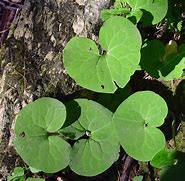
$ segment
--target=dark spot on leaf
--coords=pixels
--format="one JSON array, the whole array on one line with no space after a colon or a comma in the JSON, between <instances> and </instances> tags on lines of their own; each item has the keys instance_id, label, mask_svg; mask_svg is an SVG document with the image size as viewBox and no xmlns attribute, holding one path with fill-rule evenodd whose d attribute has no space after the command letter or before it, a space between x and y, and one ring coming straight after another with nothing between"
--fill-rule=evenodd
<instances>
[{"instance_id":1,"label":"dark spot on leaf","mask_svg":"<svg viewBox=\"0 0 185 181\"><path fill-rule=\"evenodd\" d=\"M24 138L25 136L25 132L23 132L19 134L19 137Z\"/></svg>"},{"instance_id":2,"label":"dark spot on leaf","mask_svg":"<svg viewBox=\"0 0 185 181\"><path fill-rule=\"evenodd\" d=\"M147 123L143 126L148 127L148 123Z\"/></svg>"},{"instance_id":3,"label":"dark spot on leaf","mask_svg":"<svg viewBox=\"0 0 185 181\"><path fill-rule=\"evenodd\" d=\"M90 46L89 51L92 51L92 48Z\"/></svg>"},{"instance_id":4,"label":"dark spot on leaf","mask_svg":"<svg viewBox=\"0 0 185 181\"><path fill-rule=\"evenodd\" d=\"M102 55L106 55L107 51L105 50L103 50L102 53Z\"/></svg>"},{"instance_id":5,"label":"dark spot on leaf","mask_svg":"<svg viewBox=\"0 0 185 181\"><path fill-rule=\"evenodd\" d=\"M102 55L106 55L107 51L105 49L101 49L100 54Z\"/></svg>"},{"instance_id":6,"label":"dark spot on leaf","mask_svg":"<svg viewBox=\"0 0 185 181\"><path fill-rule=\"evenodd\" d=\"M103 85L101 85L101 88L104 89L106 87Z\"/></svg>"}]
</instances>

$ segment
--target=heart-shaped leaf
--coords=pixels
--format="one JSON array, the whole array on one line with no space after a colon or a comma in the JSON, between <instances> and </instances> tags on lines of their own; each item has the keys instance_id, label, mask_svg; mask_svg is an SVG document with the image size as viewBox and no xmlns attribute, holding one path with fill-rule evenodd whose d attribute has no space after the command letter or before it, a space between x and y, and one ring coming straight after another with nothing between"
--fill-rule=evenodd
<instances>
[{"instance_id":1,"label":"heart-shaped leaf","mask_svg":"<svg viewBox=\"0 0 185 181\"><path fill-rule=\"evenodd\" d=\"M167 12L168 8L168 1L166 0L124 0L124 2L127 2L130 6L132 9L131 14L130 12L131 16L133 11L133 17L135 13L136 15L137 13L135 12L143 10L142 11L144 12L142 19L143 22L148 24L152 22L152 24L156 24L160 22L165 16ZM139 18L142 16L136 16L136 18L139 17ZM151 15L149 14L150 12L151 14Z\"/></svg>"},{"instance_id":2,"label":"heart-shaped leaf","mask_svg":"<svg viewBox=\"0 0 185 181\"><path fill-rule=\"evenodd\" d=\"M66 167L69 163L69 159L70 145L65 141L58 136L56 132L60 128L61 128L65 120L66 116L66 110L64 105L60 101L50 98L40 98L27 106L21 110L17 118L15 128L16 138L14 143L17 151L24 161L30 166L39 170L41 170L47 173L51 173L56 172Z\"/></svg>"},{"instance_id":3,"label":"heart-shaped leaf","mask_svg":"<svg viewBox=\"0 0 185 181\"><path fill-rule=\"evenodd\" d=\"M155 128L162 125L167 114L167 106L164 100L158 95L150 91L141 91L143 92L138 92L134 94L128 98L120 105L116 111L113 116L113 122L118 135L118 138L122 146L127 153L129 155L134 158L138 160L144 161L148 161L152 159L155 154L160 150L164 148L165 144L165 139L163 133L159 129Z\"/></svg>"},{"instance_id":4,"label":"heart-shaped leaf","mask_svg":"<svg viewBox=\"0 0 185 181\"><path fill-rule=\"evenodd\" d=\"M133 181L142 181L143 180L143 176L137 176L133 178Z\"/></svg>"},{"instance_id":5,"label":"heart-shaped leaf","mask_svg":"<svg viewBox=\"0 0 185 181\"><path fill-rule=\"evenodd\" d=\"M80 175L89 176L93 176L98 174L104 171L108 168L118 159L119 151L119 146L115 132L112 125L112 112L95 102L89 100L83 99L79 99L75 101L77 102L81 108L81 114L78 120L79 124L84 128L84 135L80 140L76 142L71 151L71 157L70 168L75 172ZM84 136L87 138L85 140Z\"/></svg>"},{"instance_id":6,"label":"heart-shaped leaf","mask_svg":"<svg viewBox=\"0 0 185 181\"><path fill-rule=\"evenodd\" d=\"M130 21L125 18L121 17L114 17L107 20L103 25L100 30L99 37L99 42L101 46L101 51L99 52L97 45L91 40L87 38L75 37L70 40L66 46L64 50L64 64L67 71L70 76L75 79L76 82L83 87L98 92L112 93L116 90L117 86L122 88L126 85L129 80L131 75L135 72L139 63L140 59L141 36L138 30Z\"/></svg>"}]
</instances>

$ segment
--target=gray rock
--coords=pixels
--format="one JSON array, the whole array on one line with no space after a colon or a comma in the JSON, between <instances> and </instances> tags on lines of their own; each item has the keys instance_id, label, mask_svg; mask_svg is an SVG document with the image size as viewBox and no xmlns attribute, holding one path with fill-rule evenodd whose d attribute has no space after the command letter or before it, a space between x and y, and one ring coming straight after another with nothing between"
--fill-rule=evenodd
<instances>
[{"instance_id":1,"label":"gray rock","mask_svg":"<svg viewBox=\"0 0 185 181\"><path fill-rule=\"evenodd\" d=\"M51 95L55 97L56 93L65 96L73 93L81 89L67 74L64 68L62 60L62 52L68 40L76 34L79 36L87 36L94 39L97 39L96 34L93 34L93 30L99 21L100 10L109 5L110 0L75 0L52 0L39 1L33 0L26 0L22 10L18 17L12 25L10 29L8 37L6 41L2 46L0 50L0 62L1 66L0 71L0 151L0 180L6 180L6 178L15 167L21 163L21 159L17 156L13 146L12 141L14 138L14 133L13 131L17 114L20 110L23 107L30 102L39 97Z\"/></svg>"}]
</instances>

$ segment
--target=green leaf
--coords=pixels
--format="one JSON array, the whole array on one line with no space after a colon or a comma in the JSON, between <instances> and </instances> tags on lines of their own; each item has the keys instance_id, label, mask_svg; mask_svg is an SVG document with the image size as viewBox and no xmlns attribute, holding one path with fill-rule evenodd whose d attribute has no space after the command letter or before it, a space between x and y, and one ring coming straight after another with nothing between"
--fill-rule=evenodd
<instances>
[{"instance_id":1,"label":"green leaf","mask_svg":"<svg viewBox=\"0 0 185 181\"><path fill-rule=\"evenodd\" d=\"M157 152L162 149L165 145L165 139L163 133L159 129L155 128L162 125L166 116L168 111L167 106L164 100L158 95L153 92L149 91L141 91L143 92L138 92L134 94L125 100L118 108L114 114L113 119L114 125L117 132L120 143L128 155L138 160L144 161L148 161L152 159Z\"/></svg>"},{"instance_id":2,"label":"green leaf","mask_svg":"<svg viewBox=\"0 0 185 181\"><path fill-rule=\"evenodd\" d=\"M183 25L183 21L182 20L177 23L177 28L180 33L182 30Z\"/></svg>"},{"instance_id":3,"label":"green leaf","mask_svg":"<svg viewBox=\"0 0 185 181\"><path fill-rule=\"evenodd\" d=\"M66 120L63 126L61 127L63 128L67 127L76 122L77 121L81 114L81 109L77 102L73 100L70 101L65 103L66 111L67 117L66 115Z\"/></svg>"},{"instance_id":4,"label":"green leaf","mask_svg":"<svg viewBox=\"0 0 185 181\"><path fill-rule=\"evenodd\" d=\"M176 151L171 149L172 150L168 149L165 148L165 149L159 151L154 157L151 162L151 164L153 167L160 168L160 169L174 164L175 159L176 155Z\"/></svg>"},{"instance_id":5,"label":"green leaf","mask_svg":"<svg viewBox=\"0 0 185 181\"><path fill-rule=\"evenodd\" d=\"M139 22L143 15L143 12L140 10L132 10L131 13L126 16L129 20L135 24Z\"/></svg>"},{"instance_id":6,"label":"green leaf","mask_svg":"<svg viewBox=\"0 0 185 181\"><path fill-rule=\"evenodd\" d=\"M163 57L163 59L166 59L167 56L173 54L177 53L177 46L178 46L176 42L177 41L171 40L167 43L169 44L166 44L165 49L165 53Z\"/></svg>"},{"instance_id":7,"label":"green leaf","mask_svg":"<svg viewBox=\"0 0 185 181\"><path fill-rule=\"evenodd\" d=\"M19 154L26 163L30 166L36 169L41 170L47 173L51 173L56 172L66 167L69 163L69 159L70 145L65 141L58 136L56 132L61 128L64 122L66 117L66 113L65 106L59 101L55 99L49 98L41 98L28 105L20 111L16 121L15 130L16 136L15 143L16 149Z\"/></svg>"},{"instance_id":8,"label":"green leaf","mask_svg":"<svg viewBox=\"0 0 185 181\"><path fill-rule=\"evenodd\" d=\"M166 0L124 0L124 2L127 2L130 6L132 9L132 10L130 14L134 16L138 10L139 11L142 10L144 14L143 15L142 19L141 19L144 23L148 24L153 23L151 24L156 24L160 22L165 16L167 14L168 6L168 1ZM137 17L140 18L140 16Z\"/></svg>"},{"instance_id":9,"label":"green leaf","mask_svg":"<svg viewBox=\"0 0 185 181\"><path fill-rule=\"evenodd\" d=\"M134 73L138 66L140 59L141 36L137 28L128 20L122 17L114 17L107 20L103 25L100 30L99 37L99 42L101 46L101 51L99 52L96 44L91 40L87 38L74 37L69 41L64 50L64 64L67 71L70 76L75 79L76 82L83 87L97 92L114 93L118 86L122 88L126 85L129 80L131 75Z\"/></svg>"},{"instance_id":10,"label":"green leaf","mask_svg":"<svg viewBox=\"0 0 185 181\"><path fill-rule=\"evenodd\" d=\"M80 121L77 121L75 122L69 126L61 129L62 130L59 130L62 135L66 138L69 139L76 140L83 136L85 134L85 130L81 125L79 122Z\"/></svg>"},{"instance_id":11,"label":"green leaf","mask_svg":"<svg viewBox=\"0 0 185 181\"><path fill-rule=\"evenodd\" d=\"M37 178L30 178L32 177L26 179L28 180L25 181L45 181L45 179Z\"/></svg>"},{"instance_id":12,"label":"green leaf","mask_svg":"<svg viewBox=\"0 0 185 181\"><path fill-rule=\"evenodd\" d=\"M84 129L81 125L78 120L81 114L81 108L77 102L73 100L66 103L65 103L67 115L65 123L61 129L60 128L59 133L63 135L64 137L68 139L75 140L79 139L80 137L84 135Z\"/></svg>"},{"instance_id":13,"label":"green leaf","mask_svg":"<svg viewBox=\"0 0 185 181\"><path fill-rule=\"evenodd\" d=\"M124 8L119 8L117 9L103 9L101 12L101 17L103 21L105 21L112 17L120 15L124 15L129 13L130 11L128 9Z\"/></svg>"},{"instance_id":14,"label":"green leaf","mask_svg":"<svg viewBox=\"0 0 185 181\"><path fill-rule=\"evenodd\" d=\"M25 181L25 179L23 175L22 177L20 177L18 181Z\"/></svg>"},{"instance_id":15,"label":"green leaf","mask_svg":"<svg viewBox=\"0 0 185 181\"><path fill-rule=\"evenodd\" d=\"M142 69L146 70L152 77L157 78L159 77L159 72L158 72L160 68L163 64L162 63L162 59L165 53L165 47L163 43L161 41L157 40L150 40L152 41L147 41L143 46L141 50L141 60L140 64Z\"/></svg>"},{"instance_id":16,"label":"green leaf","mask_svg":"<svg viewBox=\"0 0 185 181\"><path fill-rule=\"evenodd\" d=\"M9 175L7 179L9 181L15 181L21 179L23 177L24 180L24 169L21 167L16 167L12 173L10 177Z\"/></svg>"},{"instance_id":17,"label":"green leaf","mask_svg":"<svg viewBox=\"0 0 185 181\"><path fill-rule=\"evenodd\" d=\"M93 176L103 172L107 169L118 159L119 154L119 145L112 124L112 112L95 102L89 100L83 99L79 99L75 101L77 102L81 108L81 114L78 120L79 124L84 128L84 132L85 138L84 136L73 145L71 152L71 157L70 168L75 172L80 175L89 176Z\"/></svg>"},{"instance_id":18,"label":"green leaf","mask_svg":"<svg viewBox=\"0 0 185 181\"><path fill-rule=\"evenodd\" d=\"M111 10L107 9L103 9L101 12L101 16L100 14L102 20L105 21L112 17L113 17L117 15L117 13L115 9L109 9Z\"/></svg>"},{"instance_id":19,"label":"green leaf","mask_svg":"<svg viewBox=\"0 0 185 181\"><path fill-rule=\"evenodd\" d=\"M37 169L36 169L30 166L29 168L32 173L38 173L42 171Z\"/></svg>"},{"instance_id":20,"label":"green leaf","mask_svg":"<svg viewBox=\"0 0 185 181\"><path fill-rule=\"evenodd\" d=\"M163 152L158 153L154 158L155 162L156 165L158 159L158 162L157 166L163 166L163 167L160 173L160 180L163 181L175 181L185 180L184 167L185 169L185 153L177 151L173 150L175 151L170 150L166 150L166 154ZM161 162L159 159L159 157L161 157L163 161ZM163 164L158 164L161 163Z\"/></svg>"},{"instance_id":21,"label":"green leaf","mask_svg":"<svg viewBox=\"0 0 185 181\"><path fill-rule=\"evenodd\" d=\"M117 91L113 94L103 94L103 93L98 95L98 97L97 102L99 103L113 112L115 112L115 111L120 104L128 97L132 94L132 90L129 84L127 84L124 88L120 89L120 88L116 90Z\"/></svg>"},{"instance_id":22,"label":"green leaf","mask_svg":"<svg viewBox=\"0 0 185 181\"><path fill-rule=\"evenodd\" d=\"M151 76L155 78L159 78L162 80L168 81L177 79L181 78L183 74L183 70L185 69L185 44L180 45L177 49L176 44L171 41L166 46L165 48L164 44L161 41L157 40L150 40L152 41L147 41L143 46L141 50L141 60L140 64L142 68L143 69L147 71Z\"/></svg>"},{"instance_id":23,"label":"green leaf","mask_svg":"<svg viewBox=\"0 0 185 181\"><path fill-rule=\"evenodd\" d=\"M143 180L143 176L137 176L133 178L133 181L142 181Z\"/></svg>"},{"instance_id":24,"label":"green leaf","mask_svg":"<svg viewBox=\"0 0 185 181\"><path fill-rule=\"evenodd\" d=\"M165 61L164 60L164 64L160 69L160 79L167 81L174 80L179 78L183 75L183 71L185 68L185 44L181 44L178 48L178 52L173 54L171 54L168 56L167 57Z\"/></svg>"}]
</instances>

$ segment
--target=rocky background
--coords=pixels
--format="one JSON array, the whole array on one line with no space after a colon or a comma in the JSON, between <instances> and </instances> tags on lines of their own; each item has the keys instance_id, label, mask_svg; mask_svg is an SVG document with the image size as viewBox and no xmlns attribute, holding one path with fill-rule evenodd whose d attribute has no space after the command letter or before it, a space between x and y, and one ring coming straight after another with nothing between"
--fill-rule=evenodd
<instances>
[{"instance_id":1,"label":"rocky background","mask_svg":"<svg viewBox=\"0 0 185 181\"><path fill-rule=\"evenodd\" d=\"M66 44L72 36L76 35L88 37L96 40L97 32L97 28L101 23L99 19L100 11L103 8L110 6L110 0L30 0L26 0L24 4L21 12L11 25L9 33L5 43L1 45L0 54L0 138L0 180L6 180L6 178L14 168L22 162L14 150L12 141L14 137L13 129L14 127L16 116L20 109L30 102L39 97L46 96L56 97L56 95L65 96L73 94L76 91L81 89L70 78L64 69L62 61L62 52Z\"/></svg>"}]
</instances>

